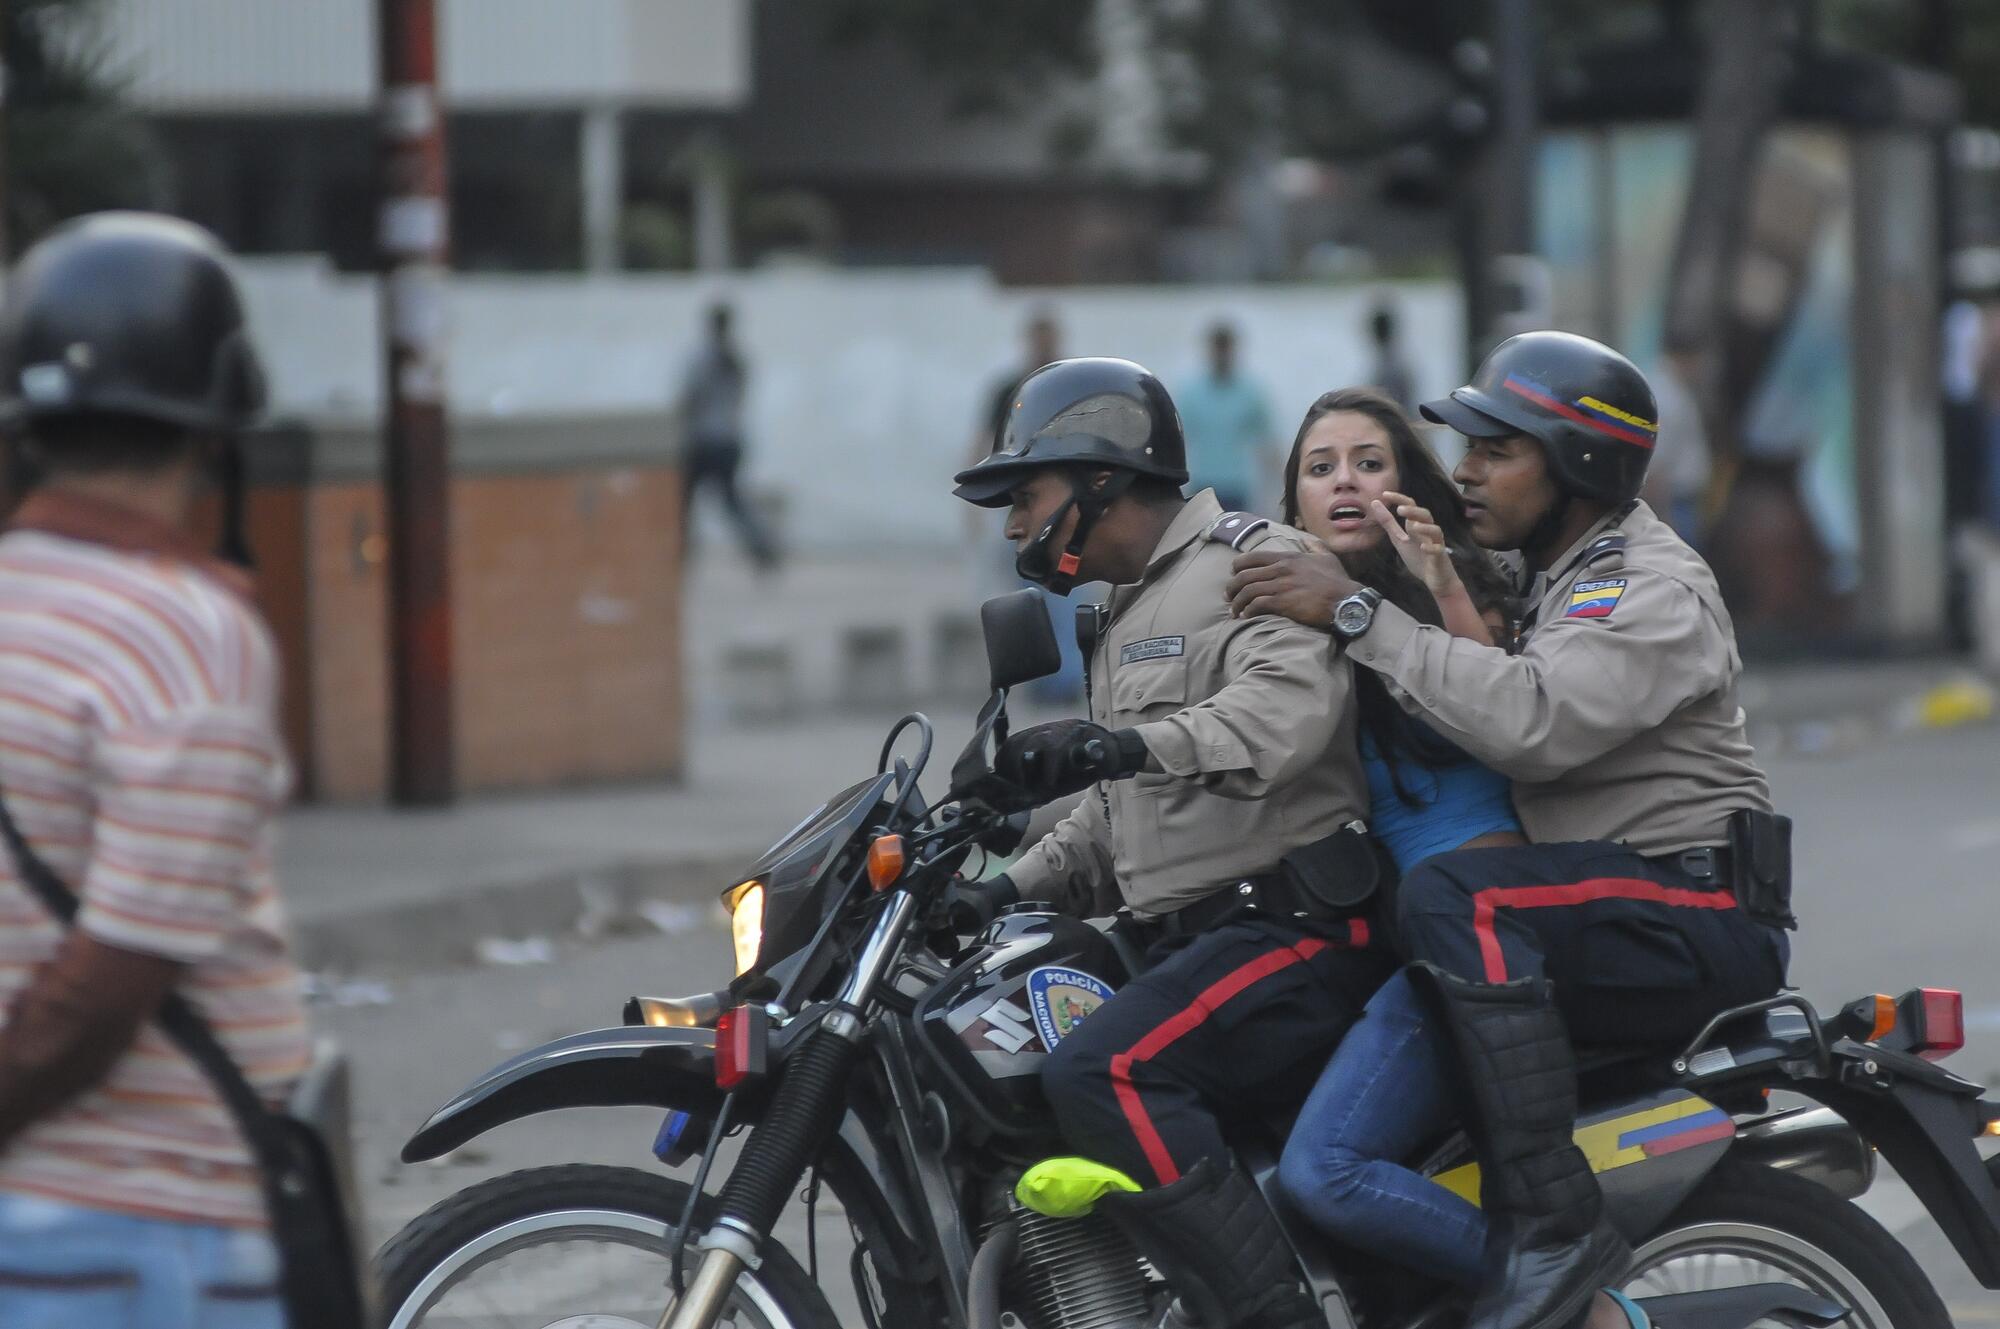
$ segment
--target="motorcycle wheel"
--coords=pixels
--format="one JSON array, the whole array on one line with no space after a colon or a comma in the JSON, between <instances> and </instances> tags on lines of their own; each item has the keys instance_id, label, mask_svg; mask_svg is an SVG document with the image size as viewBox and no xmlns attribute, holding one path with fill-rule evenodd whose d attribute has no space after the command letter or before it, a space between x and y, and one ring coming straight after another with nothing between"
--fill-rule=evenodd
<instances>
[{"instance_id":1,"label":"motorcycle wheel","mask_svg":"<svg viewBox=\"0 0 2000 1329\"><path fill-rule=\"evenodd\" d=\"M1815 1183L1776 1169L1725 1163L1713 1171L1655 1235L1639 1246L1624 1290L1634 1298L1774 1282L1791 1283L1850 1309L1843 1329L1952 1329L1949 1314L1921 1268L1896 1239L1864 1211Z\"/></svg>"},{"instance_id":2,"label":"motorcycle wheel","mask_svg":"<svg viewBox=\"0 0 2000 1329\"><path fill-rule=\"evenodd\" d=\"M469 1188L436 1204L385 1243L375 1262L384 1324L391 1329L654 1329L665 1306L673 1236L688 1194L686 1184L636 1169L566 1164L514 1172ZM781 1244L767 1242L761 1268L743 1272L718 1322L719 1329L840 1329L820 1290ZM696 1210L698 1225L713 1219L713 1197L705 1197ZM700 1255L691 1249L683 1266L691 1272Z\"/></svg>"}]
</instances>

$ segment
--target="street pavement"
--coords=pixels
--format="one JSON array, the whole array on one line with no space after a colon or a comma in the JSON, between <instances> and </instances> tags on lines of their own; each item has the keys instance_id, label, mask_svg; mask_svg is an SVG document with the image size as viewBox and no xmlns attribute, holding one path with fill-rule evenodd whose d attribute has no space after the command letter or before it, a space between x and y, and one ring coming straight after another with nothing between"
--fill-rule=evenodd
<instances>
[{"instance_id":1,"label":"street pavement","mask_svg":"<svg viewBox=\"0 0 2000 1329\"><path fill-rule=\"evenodd\" d=\"M653 1167L648 1148L659 1114L646 1110L592 1110L551 1115L505 1126L439 1165L404 1166L394 1160L402 1141L430 1111L488 1066L525 1047L580 1029L615 1024L624 997L638 991L669 994L707 990L729 977L728 941L714 896L720 876L652 911L637 932L587 939L568 933L550 936L546 953L535 947L488 951L498 962L444 965L333 985L317 1016L357 1058L359 1132L370 1222L378 1238L473 1181L520 1167L575 1161ZM1782 800L1800 816L1799 910L1806 924L1798 935L1794 976L1808 996L1823 1004L1920 984L1962 987L1967 997L1971 1042L1949 1065L1964 1074L2000 1086L2000 982L1991 959L2000 895L1993 865L2000 842L2000 732L1988 727L1911 735L1838 758L1779 757L1771 765ZM1948 1301L1958 1325L2000 1324L2000 1295L1979 1288L1905 1186L1886 1174L1863 1204L1911 1248ZM840 1222L830 1205L823 1211L822 1258L838 1262ZM772 806L767 830L772 837L791 824L795 810ZM803 1232L796 1210L787 1230L796 1251Z\"/></svg>"},{"instance_id":2,"label":"street pavement","mask_svg":"<svg viewBox=\"0 0 2000 1329\"><path fill-rule=\"evenodd\" d=\"M698 575L689 609L691 740L684 782L479 798L440 812L406 813L375 807L302 808L287 816L282 865L304 952L315 969L321 1025L341 1039L357 1062L357 1127L370 1226L379 1240L440 1199L481 1179L526 1166L581 1161L655 1167L648 1150L660 1114L626 1109L563 1113L507 1125L435 1165L397 1163L400 1144L431 1110L496 1061L565 1032L614 1024L627 994L708 991L729 977L729 946L716 896L738 869L829 794L870 772L893 712L844 705L834 689L843 665L807 651L798 661L800 710L776 722L746 723L722 706L736 633L768 644L772 624L822 640L853 618L857 577L878 601L949 609L970 594L963 573L826 564L761 583L727 566ZM1924 660L1753 670L1743 689L1781 806L1795 817L1798 874L1794 980L1821 1005L1917 985L1960 987L1967 995L1969 1045L1950 1066L1985 1083L2000 1084L2000 978L1992 962L2000 895L2000 735L1951 661ZM1906 1187L1886 1173L1863 1204L1915 1252L1962 1325L2000 1324L2000 1295L1980 1289ZM938 726L936 762L947 766L969 730L972 707L914 666L907 672ZM843 1226L832 1203L822 1202L821 1258L844 1268ZM844 1323L857 1323L842 1274L826 1279ZM803 1220L795 1207L782 1236L802 1250Z\"/></svg>"}]
</instances>

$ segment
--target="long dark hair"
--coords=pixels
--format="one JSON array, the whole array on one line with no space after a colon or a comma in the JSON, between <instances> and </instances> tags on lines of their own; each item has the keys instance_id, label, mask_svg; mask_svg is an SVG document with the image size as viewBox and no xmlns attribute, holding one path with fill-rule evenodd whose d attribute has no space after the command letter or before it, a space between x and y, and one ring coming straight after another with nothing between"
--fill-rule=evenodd
<instances>
[{"instance_id":1,"label":"long dark hair","mask_svg":"<svg viewBox=\"0 0 2000 1329\"><path fill-rule=\"evenodd\" d=\"M1446 547L1477 611L1511 616L1513 592L1497 566L1472 537L1460 494L1398 403L1373 388L1349 387L1322 394L1309 408L1298 429L1285 467L1282 512L1286 525L1301 526L1297 484L1305 439L1320 419L1335 412L1354 412L1376 423L1388 439L1397 469L1397 490L1430 511L1442 531ZM1354 670L1361 725L1388 766L1397 795L1409 806L1420 805L1401 780L1398 757L1408 758L1430 767L1457 765L1467 759L1463 753L1411 719L1389 696L1379 677L1370 669ZM1442 617L1432 593L1405 566L1385 538L1365 553L1342 556L1348 573L1421 622L1441 627Z\"/></svg>"}]
</instances>

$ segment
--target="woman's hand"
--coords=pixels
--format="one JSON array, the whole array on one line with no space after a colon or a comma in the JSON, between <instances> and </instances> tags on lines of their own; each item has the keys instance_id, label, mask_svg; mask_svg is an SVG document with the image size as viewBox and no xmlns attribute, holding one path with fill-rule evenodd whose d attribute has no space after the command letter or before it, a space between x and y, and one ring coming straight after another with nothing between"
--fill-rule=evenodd
<instances>
[{"instance_id":1,"label":"woman's hand","mask_svg":"<svg viewBox=\"0 0 2000 1329\"><path fill-rule=\"evenodd\" d=\"M1370 504L1370 515L1384 530L1393 548L1404 563L1440 601L1455 591L1463 594L1463 585L1451 561L1442 530L1430 512L1405 495L1388 491Z\"/></svg>"},{"instance_id":2,"label":"woman's hand","mask_svg":"<svg viewBox=\"0 0 2000 1329\"><path fill-rule=\"evenodd\" d=\"M1490 646L1494 640L1492 631L1472 603L1468 592L1453 563L1441 529L1430 512L1402 493L1388 492L1370 504L1370 515L1383 528L1393 548L1409 570L1423 583L1437 601L1446 631Z\"/></svg>"}]
</instances>

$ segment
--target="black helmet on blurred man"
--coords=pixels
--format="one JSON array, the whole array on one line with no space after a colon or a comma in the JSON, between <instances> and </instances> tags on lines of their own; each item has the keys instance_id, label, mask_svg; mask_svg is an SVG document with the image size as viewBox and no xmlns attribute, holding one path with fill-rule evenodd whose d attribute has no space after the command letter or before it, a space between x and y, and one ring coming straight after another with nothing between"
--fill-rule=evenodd
<instances>
[{"instance_id":1,"label":"black helmet on blurred man","mask_svg":"<svg viewBox=\"0 0 2000 1329\"><path fill-rule=\"evenodd\" d=\"M992 454L954 476L957 496L983 508L1009 507L1012 493L1030 473L1055 465L1072 470L1072 496L1017 558L1017 570L1025 578L1064 594L1074 583L1084 542L1106 507L1140 477L1150 477L1178 488L1187 482L1184 436L1176 408L1161 382L1141 365L1115 358L1080 358L1055 361L1027 376L1018 387ZM1054 551L1055 536L1071 505L1080 512L1076 527L1060 557ZM1089 477L1107 468L1114 475L1111 484L1092 490Z\"/></svg>"},{"instance_id":2,"label":"black helmet on blurred man","mask_svg":"<svg viewBox=\"0 0 2000 1329\"><path fill-rule=\"evenodd\" d=\"M1454 390L1447 398L1422 404L1422 415L1470 437L1490 437L1524 432L1543 443L1552 475L1563 493L1615 506L1637 498L1657 437L1657 414L1654 395L1643 374L1622 354L1594 340L1559 331L1534 331L1505 339L1481 362L1470 385Z\"/></svg>"},{"instance_id":3,"label":"black helmet on blurred man","mask_svg":"<svg viewBox=\"0 0 2000 1329\"><path fill-rule=\"evenodd\" d=\"M0 417L10 423L99 415L142 419L191 430L227 432L248 424L265 405L264 377L246 334L241 301L216 237L189 222L154 214L106 211L67 223L31 247L10 276L0 314Z\"/></svg>"}]
</instances>

